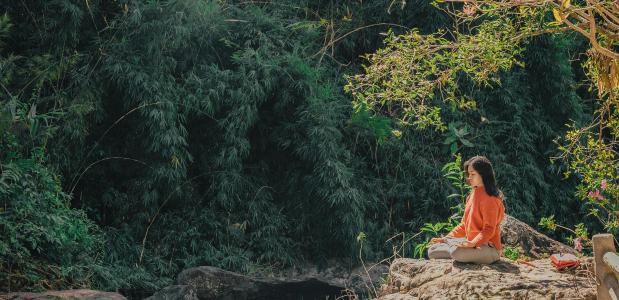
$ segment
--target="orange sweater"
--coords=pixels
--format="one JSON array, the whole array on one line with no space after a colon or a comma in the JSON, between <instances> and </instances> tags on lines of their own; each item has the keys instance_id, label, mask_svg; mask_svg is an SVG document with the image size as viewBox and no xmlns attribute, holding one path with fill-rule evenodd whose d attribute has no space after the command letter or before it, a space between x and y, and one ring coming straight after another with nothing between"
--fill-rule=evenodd
<instances>
[{"instance_id":1,"label":"orange sweater","mask_svg":"<svg viewBox=\"0 0 619 300\"><path fill-rule=\"evenodd\" d=\"M500 225L504 217L505 210L502 199L487 194L483 186L474 189L468 196L466 201L464 214L459 225L454 228L448 235L452 237L464 237L473 243L478 247L488 242L494 245L497 250L501 251L502 249L500 229Z\"/></svg>"}]
</instances>

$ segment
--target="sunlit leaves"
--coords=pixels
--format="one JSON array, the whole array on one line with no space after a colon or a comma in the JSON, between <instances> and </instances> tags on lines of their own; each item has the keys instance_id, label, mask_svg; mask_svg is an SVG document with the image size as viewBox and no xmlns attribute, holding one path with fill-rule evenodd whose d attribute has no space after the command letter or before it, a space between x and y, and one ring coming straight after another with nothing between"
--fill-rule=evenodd
<instances>
[{"instance_id":1,"label":"sunlit leaves","mask_svg":"<svg viewBox=\"0 0 619 300\"><path fill-rule=\"evenodd\" d=\"M468 75L473 81L482 86L487 86L499 82L495 74L501 70L505 70L518 63L517 56L522 50L509 39L515 28L508 20L490 20L481 24L473 34L461 34L454 31L455 40L449 39L446 32L423 35L415 30L398 36L389 31L385 40L385 47L365 57L368 61L368 65L364 66L364 73L347 77L348 84L344 87L353 97L353 106L357 106L361 103L371 111L390 116L397 120L398 127L411 125L420 128L430 127L443 132L446 128L441 117L441 112L438 101L445 101L461 109L475 108L474 100L466 100L458 94L457 77L462 74Z\"/></svg>"},{"instance_id":2,"label":"sunlit leaves","mask_svg":"<svg viewBox=\"0 0 619 300\"><path fill-rule=\"evenodd\" d=\"M557 22L561 23L563 20L563 19L559 11L559 10L553 8L552 10L553 16Z\"/></svg>"}]
</instances>

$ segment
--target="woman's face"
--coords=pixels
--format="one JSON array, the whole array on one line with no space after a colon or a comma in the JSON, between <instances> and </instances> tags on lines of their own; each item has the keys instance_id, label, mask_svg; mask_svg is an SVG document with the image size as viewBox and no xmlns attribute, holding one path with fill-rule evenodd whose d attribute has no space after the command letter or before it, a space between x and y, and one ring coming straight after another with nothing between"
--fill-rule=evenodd
<instances>
[{"instance_id":1,"label":"woman's face","mask_svg":"<svg viewBox=\"0 0 619 300\"><path fill-rule=\"evenodd\" d=\"M467 175L467 180L468 184L475 188L478 187L483 186L483 181L480 174L470 165L468 166Z\"/></svg>"}]
</instances>

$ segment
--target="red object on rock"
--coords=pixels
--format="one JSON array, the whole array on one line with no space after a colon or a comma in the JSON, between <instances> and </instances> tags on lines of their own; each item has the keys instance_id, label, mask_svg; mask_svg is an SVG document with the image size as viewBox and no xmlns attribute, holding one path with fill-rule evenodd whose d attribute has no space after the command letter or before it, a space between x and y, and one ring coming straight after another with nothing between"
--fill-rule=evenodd
<instances>
[{"instance_id":1,"label":"red object on rock","mask_svg":"<svg viewBox=\"0 0 619 300\"><path fill-rule=\"evenodd\" d=\"M566 268L576 267L580 265L580 260L575 255L567 253L562 253L558 254L553 254L550 256L551 264L558 270L562 270Z\"/></svg>"}]
</instances>

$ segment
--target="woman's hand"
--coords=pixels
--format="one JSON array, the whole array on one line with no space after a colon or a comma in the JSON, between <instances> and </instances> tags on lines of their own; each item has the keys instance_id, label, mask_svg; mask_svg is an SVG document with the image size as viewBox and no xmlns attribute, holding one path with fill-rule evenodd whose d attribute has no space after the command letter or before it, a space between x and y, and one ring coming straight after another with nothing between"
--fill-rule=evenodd
<instances>
[{"instance_id":1,"label":"woman's hand","mask_svg":"<svg viewBox=\"0 0 619 300\"><path fill-rule=\"evenodd\" d=\"M446 242L445 238L441 238L443 237L439 238L432 238L429 242L430 245L438 243L444 243Z\"/></svg>"},{"instance_id":2,"label":"woman's hand","mask_svg":"<svg viewBox=\"0 0 619 300\"><path fill-rule=\"evenodd\" d=\"M466 248L475 248L476 246L475 244L470 241L466 240L468 241L465 241L457 245L457 247Z\"/></svg>"}]
</instances>

